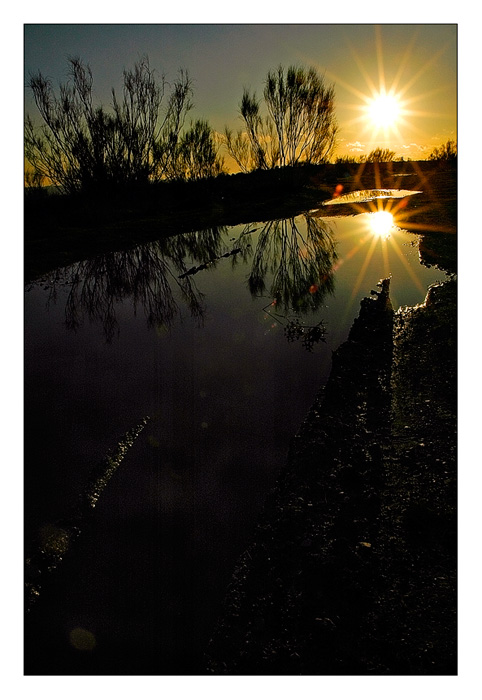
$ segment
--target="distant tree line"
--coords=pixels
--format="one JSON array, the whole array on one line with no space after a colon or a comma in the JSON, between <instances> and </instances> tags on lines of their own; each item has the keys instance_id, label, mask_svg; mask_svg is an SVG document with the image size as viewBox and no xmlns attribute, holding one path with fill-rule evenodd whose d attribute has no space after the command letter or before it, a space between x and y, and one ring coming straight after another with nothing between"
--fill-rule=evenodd
<instances>
[{"instance_id":1,"label":"distant tree line","mask_svg":"<svg viewBox=\"0 0 482 700\"><path fill-rule=\"evenodd\" d=\"M372 163L391 162L396 160L396 152L389 149L377 147L368 154L363 154L357 157L351 156L345 156L336 158L335 163Z\"/></svg>"},{"instance_id":2,"label":"distant tree line","mask_svg":"<svg viewBox=\"0 0 482 700\"><path fill-rule=\"evenodd\" d=\"M403 161L404 157L396 157L396 153L390 149L377 147L371 151L368 155L364 154L357 156L340 156L335 159L335 163L342 164L369 163L372 162L382 162ZM457 142L450 140L445 143L433 149L428 157L429 161L453 161L457 159Z\"/></svg>"}]
</instances>

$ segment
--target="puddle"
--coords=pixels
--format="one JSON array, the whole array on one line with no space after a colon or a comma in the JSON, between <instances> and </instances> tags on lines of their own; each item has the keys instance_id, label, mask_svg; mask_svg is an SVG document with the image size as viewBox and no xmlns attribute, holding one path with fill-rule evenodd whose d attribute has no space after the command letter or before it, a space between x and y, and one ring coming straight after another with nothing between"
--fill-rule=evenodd
<instances>
[{"instance_id":1,"label":"puddle","mask_svg":"<svg viewBox=\"0 0 482 700\"><path fill-rule=\"evenodd\" d=\"M428 286L446 277L441 271L421 265L417 235L402 231L390 212L370 212L340 217L341 210L324 208L321 215L220 227L169 237L75 263L29 285L25 301L25 537L30 560L28 569L29 599L35 600L39 584L44 588L28 623L26 643L28 672L88 674L92 672L115 673L121 666L128 675L193 674L202 669L204 645L215 625L229 578L253 531L266 498L286 458L291 440L330 373L333 352L345 341L363 300L381 279L391 277L390 294L394 308L417 305L424 300ZM138 424L140 415L152 417L117 468L123 453L115 448L108 461L98 461L127 429ZM83 498L82 523L74 518L80 493ZM38 537L47 553L36 559ZM377 196L391 197L396 190L375 190ZM43 575L54 566L55 576Z\"/></svg>"},{"instance_id":2,"label":"puddle","mask_svg":"<svg viewBox=\"0 0 482 700\"><path fill-rule=\"evenodd\" d=\"M334 198L323 202L322 205L324 206L336 204L359 203L363 203L379 199L387 199L402 198L416 194L420 194L422 191L418 191L399 189L372 189L368 190L362 190L356 191L343 195L338 195Z\"/></svg>"}]
</instances>

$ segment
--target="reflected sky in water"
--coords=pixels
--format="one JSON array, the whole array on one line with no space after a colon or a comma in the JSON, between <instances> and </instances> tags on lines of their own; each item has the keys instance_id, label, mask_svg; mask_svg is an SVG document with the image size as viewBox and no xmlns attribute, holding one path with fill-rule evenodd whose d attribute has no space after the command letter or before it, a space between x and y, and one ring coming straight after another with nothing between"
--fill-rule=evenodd
<instances>
[{"instance_id":1,"label":"reflected sky in water","mask_svg":"<svg viewBox=\"0 0 482 700\"><path fill-rule=\"evenodd\" d=\"M101 657L104 671L109 673L109 650L115 640L117 658L133 673L157 663L155 673L185 671L197 659L236 560L248 541L265 496L286 456L289 443L330 371L331 353L345 339L361 303L382 277L390 276L393 307L422 303L428 284L446 278L443 272L420 265L416 236L392 226L378 235L372 228L373 212L352 217L306 217L196 232L106 255L57 271L27 290L25 313L26 452L25 456L26 536L29 543L41 529L65 516L84 486L90 469L122 434L147 414L152 418L97 503L90 534L82 544L59 601L47 603L34 634L46 644L69 645L66 630L87 630L80 639L95 639L91 658ZM309 351L285 332L289 323L295 321L306 329L323 323L325 342L315 343ZM89 671L88 661L78 660L80 672Z\"/></svg>"}]
</instances>

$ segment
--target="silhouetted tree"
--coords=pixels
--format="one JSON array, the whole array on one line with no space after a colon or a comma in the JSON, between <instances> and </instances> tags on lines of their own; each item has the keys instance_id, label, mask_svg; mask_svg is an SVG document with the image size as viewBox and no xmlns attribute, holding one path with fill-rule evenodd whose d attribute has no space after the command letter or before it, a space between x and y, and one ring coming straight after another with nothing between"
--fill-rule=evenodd
<instances>
[{"instance_id":1,"label":"silhouetted tree","mask_svg":"<svg viewBox=\"0 0 482 700\"><path fill-rule=\"evenodd\" d=\"M54 91L51 81L39 73L31 77L29 84L44 124L36 129L31 118L27 115L25 131L25 154L35 173L46 178L66 193L106 186L144 182L171 176L170 165L175 155L179 138L187 112L191 109L192 86L187 73L182 71L174 82L164 110L163 106L167 85L163 75L158 82L146 56L132 70L124 70L122 98L118 98L112 89L112 112L93 104L93 81L91 69L78 58L70 58L70 81L60 85L58 96Z\"/></svg>"},{"instance_id":2,"label":"silhouetted tree","mask_svg":"<svg viewBox=\"0 0 482 700\"><path fill-rule=\"evenodd\" d=\"M328 161L334 149L337 128L334 111L334 87L326 85L315 70L291 66L286 70L281 65L277 70L268 72L263 95L267 113L263 118L260 109L260 101L245 88L240 105L240 113L246 129L233 136L232 130L225 128L225 142L229 153L244 171L260 168L266 169L278 166L291 166L301 163L322 163Z\"/></svg>"},{"instance_id":3,"label":"silhouetted tree","mask_svg":"<svg viewBox=\"0 0 482 700\"><path fill-rule=\"evenodd\" d=\"M276 72L269 72L264 91L264 98L270 115L273 121L278 139L279 157L280 165L293 165L301 161L312 163L325 162L330 156L335 144L336 127L334 117L334 88L325 86L323 80L312 67L307 72L302 68L290 66L285 75L283 67L279 66Z\"/></svg>"},{"instance_id":4,"label":"silhouetted tree","mask_svg":"<svg viewBox=\"0 0 482 700\"><path fill-rule=\"evenodd\" d=\"M234 135L232 130L226 126L224 133L224 142L227 148L228 152L238 165L242 172L246 173L256 168L255 167L249 139L247 134L241 130L238 130Z\"/></svg>"},{"instance_id":5,"label":"silhouetted tree","mask_svg":"<svg viewBox=\"0 0 482 700\"><path fill-rule=\"evenodd\" d=\"M214 177L225 172L223 159L218 154L218 148L213 130L205 120L196 120L191 126L181 137L178 145L175 169L179 177L188 180L196 180L208 177Z\"/></svg>"},{"instance_id":6,"label":"silhouetted tree","mask_svg":"<svg viewBox=\"0 0 482 700\"><path fill-rule=\"evenodd\" d=\"M446 143L434 148L429 156L429 160L442 161L452 161L457 159L457 143L452 140L448 140Z\"/></svg>"}]
</instances>

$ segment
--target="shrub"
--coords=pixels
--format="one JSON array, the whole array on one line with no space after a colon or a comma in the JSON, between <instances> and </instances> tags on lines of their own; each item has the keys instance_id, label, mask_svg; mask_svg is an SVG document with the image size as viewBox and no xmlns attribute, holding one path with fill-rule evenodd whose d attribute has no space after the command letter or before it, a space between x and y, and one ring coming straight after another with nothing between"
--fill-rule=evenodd
<instances>
[{"instance_id":1,"label":"shrub","mask_svg":"<svg viewBox=\"0 0 482 700\"><path fill-rule=\"evenodd\" d=\"M445 143L438 147L435 147L429 156L429 160L436 161L453 161L457 159L457 144L454 140L449 140Z\"/></svg>"},{"instance_id":2,"label":"shrub","mask_svg":"<svg viewBox=\"0 0 482 700\"><path fill-rule=\"evenodd\" d=\"M113 89L111 111L93 104L93 82L91 69L78 58L70 58L70 82L60 85L59 94L55 94L51 81L39 73L31 77L29 85L43 121L39 128L35 127L31 118L27 115L25 130L25 156L32 169L32 177L37 181L42 178L58 187L64 193L92 191L98 192L133 184L140 184L168 179L204 177L222 171L222 163L216 153L216 147L210 127L205 121L198 121L183 135L185 118L192 106L192 87L188 74L181 70L169 91L164 76L157 80L146 56L123 74L123 92L120 99Z\"/></svg>"},{"instance_id":3,"label":"shrub","mask_svg":"<svg viewBox=\"0 0 482 700\"><path fill-rule=\"evenodd\" d=\"M260 101L245 88L240 105L240 113L244 123L244 131L239 129L235 137L230 129L225 128L225 141L228 151L243 171L296 165L300 163L318 164L328 162L334 148L337 128L334 111L334 86L325 86L324 81L313 68L308 69L291 66L286 71L280 65L277 70L268 72L263 95L266 114L261 114Z\"/></svg>"}]
</instances>

